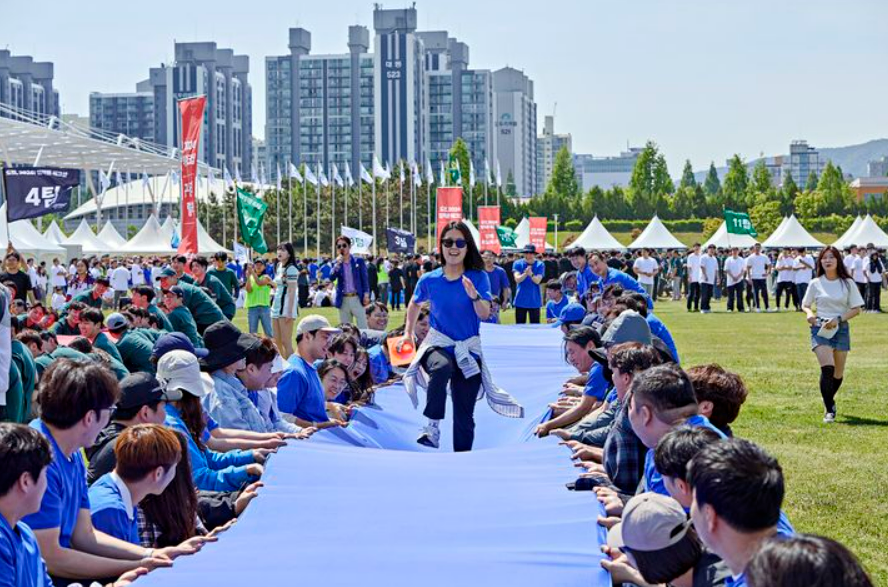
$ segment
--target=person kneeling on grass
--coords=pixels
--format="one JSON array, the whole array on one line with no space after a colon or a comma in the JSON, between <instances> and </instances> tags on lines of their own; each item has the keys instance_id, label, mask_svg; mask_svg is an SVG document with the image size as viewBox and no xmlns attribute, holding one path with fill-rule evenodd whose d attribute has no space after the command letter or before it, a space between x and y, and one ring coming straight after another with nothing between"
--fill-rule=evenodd
<instances>
[{"instance_id":1,"label":"person kneeling on grass","mask_svg":"<svg viewBox=\"0 0 888 587\"><path fill-rule=\"evenodd\" d=\"M115 447L116 465L113 471L99 478L89 491L91 516L95 528L110 536L136 545L140 544L138 521L140 503L149 495L158 495L164 491L174 477L177 465L183 456L176 432L157 424L142 424L126 428L118 437ZM184 554L193 554L199 550L208 539L201 537L193 537L179 545Z\"/></svg>"}]
</instances>

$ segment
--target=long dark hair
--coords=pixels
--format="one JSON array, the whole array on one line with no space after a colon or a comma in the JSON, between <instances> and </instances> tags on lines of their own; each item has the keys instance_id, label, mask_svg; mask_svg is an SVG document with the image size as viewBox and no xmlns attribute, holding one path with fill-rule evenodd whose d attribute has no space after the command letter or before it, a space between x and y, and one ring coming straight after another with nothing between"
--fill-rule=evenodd
<instances>
[{"instance_id":1,"label":"long dark hair","mask_svg":"<svg viewBox=\"0 0 888 587\"><path fill-rule=\"evenodd\" d=\"M193 483L191 465L189 460L187 439L180 433L176 432L177 439L179 440L183 457L178 462L174 478L161 494L147 496L140 505L147 520L159 528L160 532L157 543L150 546L157 548L177 545L197 535L196 524L196 517L198 513L198 504L197 493Z\"/></svg>"},{"instance_id":2,"label":"long dark hair","mask_svg":"<svg viewBox=\"0 0 888 587\"><path fill-rule=\"evenodd\" d=\"M443 260L443 248L442 241L446 233L451 230L457 230L462 234L467 244L467 252L463 262L464 270L483 270L484 266L480 252L468 227L463 221L451 221L445 225L439 237L438 248L439 253Z\"/></svg>"},{"instance_id":3,"label":"long dark hair","mask_svg":"<svg viewBox=\"0 0 888 587\"><path fill-rule=\"evenodd\" d=\"M351 398L351 402L363 402L372 403L373 395L373 383L367 350L359 346L356 351L355 356L355 363L363 357L365 364L365 368L363 373L356 378L350 380ZM351 372L349 376L351 379Z\"/></svg>"},{"instance_id":4,"label":"long dark hair","mask_svg":"<svg viewBox=\"0 0 888 587\"><path fill-rule=\"evenodd\" d=\"M775 537L767 540L750 562L746 570L747 580L750 587L823 587L841 585L845 587L872 587L873 583L854 555L845 547L836 541L820 536L802 534L785 539Z\"/></svg>"},{"instance_id":5,"label":"long dark hair","mask_svg":"<svg viewBox=\"0 0 888 587\"><path fill-rule=\"evenodd\" d=\"M181 418L193 440L200 450L204 450L205 446L202 440L202 435L206 425L204 418L204 414L199 397L187 392L183 392L182 397L177 403Z\"/></svg>"},{"instance_id":6,"label":"long dark hair","mask_svg":"<svg viewBox=\"0 0 888 587\"><path fill-rule=\"evenodd\" d=\"M822 265L822 260L827 252L832 252L837 262L837 274L839 279L843 281L852 278L844 264L841 252L835 246L826 246L820 253L817 258L816 267L816 276L819 277L826 275Z\"/></svg>"},{"instance_id":7,"label":"long dark hair","mask_svg":"<svg viewBox=\"0 0 888 587\"><path fill-rule=\"evenodd\" d=\"M297 260L295 250L292 243L286 242L278 245L277 249L280 250L282 249L286 251L288 255L288 260L284 267L285 268L291 265L297 265Z\"/></svg>"}]
</instances>

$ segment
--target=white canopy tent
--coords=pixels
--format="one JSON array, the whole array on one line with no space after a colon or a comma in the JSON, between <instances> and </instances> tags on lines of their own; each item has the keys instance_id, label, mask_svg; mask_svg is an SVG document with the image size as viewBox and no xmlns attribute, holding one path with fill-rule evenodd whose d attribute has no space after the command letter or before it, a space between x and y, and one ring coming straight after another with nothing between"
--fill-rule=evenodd
<instances>
[{"instance_id":1,"label":"white canopy tent","mask_svg":"<svg viewBox=\"0 0 888 587\"><path fill-rule=\"evenodd\" d=\"M232 251L227 249L212 238L200 221L197 222L198 244L198 253L202 255L212 255L218 252L224 252L233 255ZM169 224L173 232L181 240L181 224L168 217L162 227L163 231Z\"/></svg>"},{"instance_id":2,"label":"white canopy tent","mask_svg":"<svg viewBox=\"0 0 888 587\"><path fill-rule=\"evenodd\" d=\"M160 224L154 215L150 215L141 230L122 247L121 253L127 254L154 255L172 255L175 251L171 248L171 238L164 238L163 232Z\"/></svg>"},{"instance_id":3,"label":"white canopy tent","mask_svg":"<svg viewBox=\"0 0 888 587\"><path fill-rule=\"evenodd\" d=\"M851 244L856 244L851 241L849 237L851 237L859 227L863 220L863 219L859 214L855 219L852 224L832 245L841 250L842 250Z\"/></svg>"},{"instance_id":4,"label":"white canopy tent","mask_svg":"<svg viewBox=\"0 0 888 587\"><path fill-rule=\"evenodd\" d=\"M127 241L120 235L111 222L106 222L101 231L97 234L98 238L112 250L117 251L121 250L125 246Z\"/></svg>"},{"instance_id":5,"label":"white canopy tent","mask_svg":"<svg viewBox=\"0 0 888 587\"><path fill-rule=\"evenodd\" d=\"M5 222L6 214L6 204L4 203L0 208L0 233L0 243L4 244L11 242L14 248L21 254L34 257L40 260L46 260L56 256L65 257L68 251L60 245L51 242L42 235L33 225L30 220L22 220L9 223Z\"/></svg>"},{"instance_id":6,"label":"white canopy tent","mask_svg":"<svg viewBox=\"0 0 888 587\"><path fill-rule=\"evenodd\" d=\"M750 248L757 243L756 239L749 235L743 235L731 234L727 232L726 222L723 221L715 233L704 243L703 248L706 249L709 245L714 245L718 248L725 248L738 247L742 249Z\"/></svg>"},{"instance_id":7,"label":"white canopy tent","mask_svg":"<svg viewBox=\"0 0 888 587\"><path fill-rule=\"evenodd\" d=\"M572 242L570 246L575 247L582 247L587 250L625 250L626 247L611 235L603 225L596 215L593 219L576 240Z\"/></svg>"},{"instance_id":8,"label":"white canopy tent","mask_svg":"<svg viewBox=\"0 0 888 587\"><path fill-rule=\"evenodd\" d=\"M853 245L864 247L871 243L877 248L888 248L888 234L878 226L870 214L867 214L858 224L851 234L846 233L842 238L847 236L847 240L841 245L834 243L835 246L841 249Z\"/></svg>"},{"instance_id":9,"label":"white canopy tent","mask_svg":"<svg viewBox=\"0 0 888 587\"><path fill-rule=\"evenodd\" d=\"M820 249L825 245L813 237L801 224L793 213L782 225L782 231L780 227L762 244L766 248L784 248L789 247L793 248L802 247Z\"/></svg>"},{"instance_id":10,"label":"white canopy tent","mask_svg":"<svg viewBox=\"0 0 888 587\"><path fill-rule=\"evenodd\" d=\"M87 256L96 255L103 255L111 253L115 251L96 236L85 220L81 220L81 222L76 230L61 244L70 245L76 245L80 246L82 253Z\"/></svg>"},{"instance_id":11,"label":"white canopy tent","mask_svg":"<svg viewBox=\"0 0 888 587\"><path fill-rule=\"evenodd\" d=\"M173 237L177 232L177 223L171 216L167 216L163 223L161 225L161 233L168 243L172 246Z\"/></svg>"},{"instance_id":12,"label":"white canopy tent","mask_svg":"<svg viewBox=\"0 0 888 587\"><path fill-rule=\"evenodd\" d=\"M789 221L789 217L784 217L781 222L778 226L771 234L765 242L771 239L777 239L782 234L786 227ZM767 246L765 243L763 246Z\"/></svg>"},{"instance_id":13,"label":"white canopy tent","mask_svg":"<svg viewBox=\"0 0 888 587\"><path fill-rule=\"evenodd\" d=\"M629 245L628 249L640 249L644 248L655 249L686 249L687 247L676 238L669 231L659 218L655 215L639 237Z\"/></svg>"},{"instance_id":14,"label":"white canopy tent","mask_svg":"<svg viewBox=\"0 0 888 587\"><path fill-rule=\"evenodd\" d=\"M57 244L63 244L68 238L61 229L55 220L53 220L44 233L44 237L51 242Z\"/></svg>"}]
</instances>

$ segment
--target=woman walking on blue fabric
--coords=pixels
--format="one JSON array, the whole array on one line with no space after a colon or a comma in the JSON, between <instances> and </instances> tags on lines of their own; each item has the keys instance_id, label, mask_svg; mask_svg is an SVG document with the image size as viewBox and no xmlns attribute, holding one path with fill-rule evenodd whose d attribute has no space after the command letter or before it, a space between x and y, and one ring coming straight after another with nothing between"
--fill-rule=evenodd
<instances>
[{"instance_id":1,"label":"woman walking on blue fabric","mask_svg":"<svg viewBox=\"0 0 888 587\"><path fill-rule=\"evenodd\" d=\"M504 416L523 417L523 409L508 394L496 388L484 361L480 341L480 322L489 316L491 300L490 284L478 249L466 224L462 222L449 222L441 233L438 247L443 266L421 276L407 310L405 340L414 341L415 326L423 303L430 303L430 330L404 377L405 386L414 404L418 406L416 387L424 387L427 392L424 414L428 421L418 439L418 443L438 449L440 436L439 424L445 415L448 384L451 392L454 414L454 452L471 451L474 439L474 405L482 394L486 395L492 408Z\"/></svg>"}]
</instances>

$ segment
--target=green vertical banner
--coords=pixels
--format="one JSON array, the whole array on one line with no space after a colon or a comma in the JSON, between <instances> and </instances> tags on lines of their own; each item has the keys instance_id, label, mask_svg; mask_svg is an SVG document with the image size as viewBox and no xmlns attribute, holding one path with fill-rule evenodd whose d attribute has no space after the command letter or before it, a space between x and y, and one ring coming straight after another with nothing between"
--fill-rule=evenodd
<instances>
[{"instance_id":1,"label":"green vertical banner","mask_svg":"<svg viewBox=\"0 0 888 587\"><path fill-rule=\"evenodd\" d=\"M258 253L264 255L268 250L264 237L262 228L264 216L268 206L258 198L240 188L237 188L237 210L240 235L243 243Z\"/></svg>"},{"instance_id":2,"label":"green vertical banner","mask_svg":"<svg viewBox=\"0 0 888 587\"><path fill-rule=\"evenodd\" d=\"M757 238L758 234L753 225L748 214L740 212L735 212L725 208L724 215L726 229L729 234L747 235Z\"/></svg>"},{"instance_id":3,"label":"green vertical banner","mask_svg":"<svg viewBox=\"0 0 888 587\"><path fill-rule=\"evenodd\" d=\"M502 248L516 248L517 234L511 229L505 226L498 226L496 229L498 239Z\"/></svg>"},{"instance_id":4,"label":"green vertical banner","mask_svg":"<svg viewBox=\"0 0 888 587\"><path fill-rule=\"evenodd\" d=\"M450 185L457 186L462 186L461 171L459 162L456 156L452 152L449 156L449 173Z\"/></svg>"}]
</instances>

